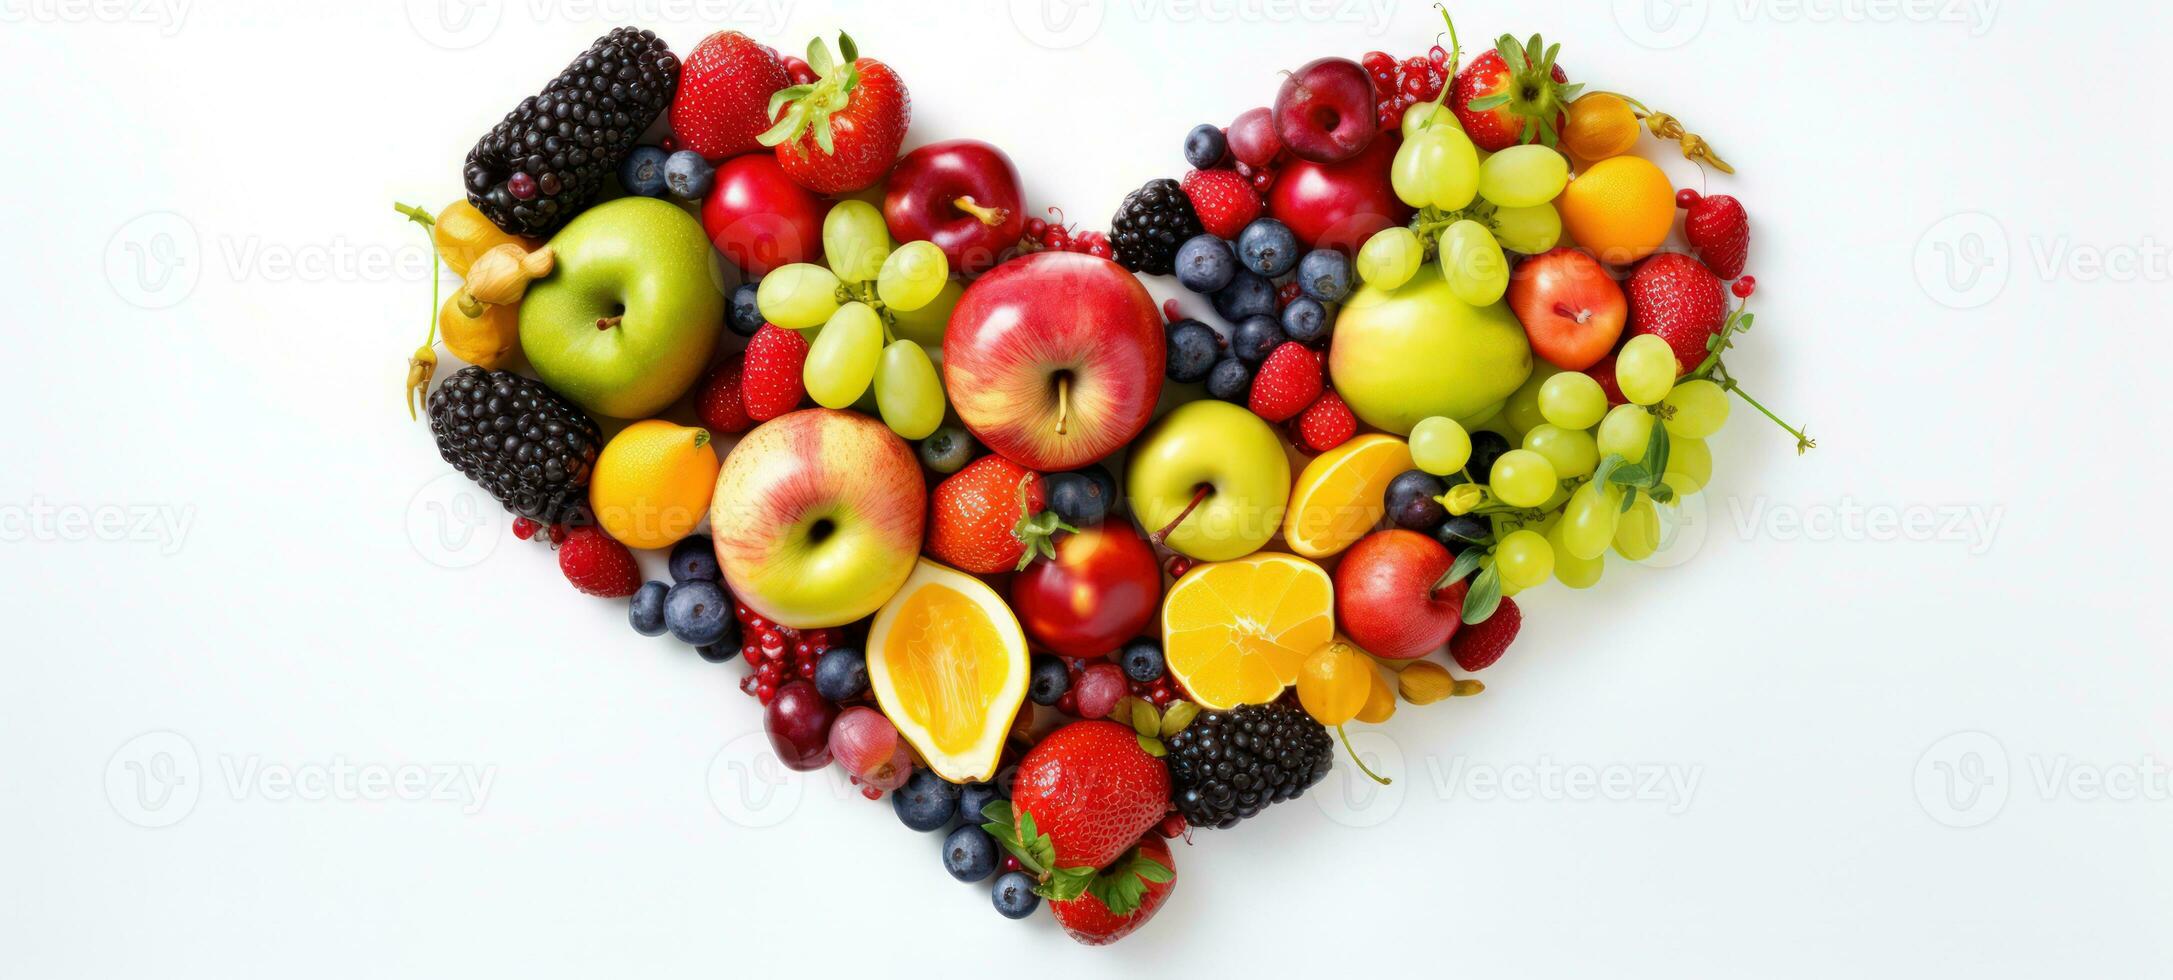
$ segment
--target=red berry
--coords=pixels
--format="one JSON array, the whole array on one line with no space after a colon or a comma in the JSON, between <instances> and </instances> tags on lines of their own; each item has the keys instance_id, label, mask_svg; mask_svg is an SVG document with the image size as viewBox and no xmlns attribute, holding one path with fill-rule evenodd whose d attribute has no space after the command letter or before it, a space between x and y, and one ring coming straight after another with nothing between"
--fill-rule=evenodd
<instances>
[{"instance_id":1,"label":"red berry","mask_svg":"<svg viewBox=\"0 0 2173 980\"><path fill-rule=\"evenodd\" d=\"M1459 667L1467 671L1478 671L1497 662L1517 635L1521 622L1521 612L1513 600L1505 597L1487 619L1477 624L1467 624L1456 630L1450 641L1450 653Z\"/></svg>"},{"instance_id":2,"label":"red berry","mask_svg":"<svg viewBox=\"0 0 2173 980\"><path fill-rule=\"evenodd\" d=\"M1449 52L1438 44L1431 47L1427 56L1431 63L1438 66L1446 66Z\"/></svg>"},{"instance_id":3,"label":"red berry","mask_svg":"<svg viewBox=\"0 0 2173 980\"><path fill-rule=\"evenodd\" d=\"M1181 555L1173 555L1164 562L1164 571L1173 579L1180 578L1193 567L1192 560Z\"/></svg>"},{"instance_id":4,"label":"red berry","mask_svg":"<svg viewBox=\"0 0 2173 980\"><path fill-rule=\"evenodd\" d=\"M561 571L577 590L589 595L608 598L621 598L632 595L643 584L640 570L627 547L595 527L581 527L571 531L557 554Z\"/></svg>"},{"instance_id":5,"label":"red berry","mask_svg":"<svg viewBox=\"0 0 2173 980\"><path fill-rule=\"evenodd\" d=\"M1394 57L1382 51L1376 50L1365 53L1361 60L1361 65L1369 72L1392 71L1396 63Z\"/></svg>"},{"instance_id":6,"label":"red berry","mask_svg":"<svg viewBox=\"0 0 2173 980\"><path fill-rule=\"evenodd\" d=\"M512 532L518 540L530 540L540 527L537 522L527 517L518 517L512 523Z\"/></svg>"},{"instance_id":7,"label":"red berry","mask_svg":"<svg viewBox=\"0 0 2173 980\"><path fill-rule=\"evenodd\" d=\"M1271 190L1276 182L1276 173L1271 170L1263 170L1254 174L1250 181L1257 192L1264 194Z\"/></svg>"},{"instance_id":8,"label":"red berry","mask_svg":"<svg viewBox=\"0 0 2173 980\"><path fill-rule=\"evenodd\" d=\"M1026 220L1025 226L1027 239L1039 241L1045 234L1048 229L1048 223L1043 219L1036 217L1031 217Z\"/></svg>"},{"instance_id":9,"label":"red berry","mask_svg":"<svg viewBox=\"0 0 2173 980\"><path fill-rule=\"evenodd\" d=\"M1675 198L1677 207L1681 209L1687 209L1693 206L1700 200L1701 196L1695 189L1685 188L1678 191Z\"/></svg>"},{"instance_id":10,"label":"red berry","mask_svg":"<svg viewBox=\"0 0 2173 980\"><path fill-rule=\"evenodd\" d=\"M1747 299L1754 293L1756 286L1755 276L1745 275L1735 281L1731 288L1732 294L1741 299Z\"/></svg>"},{"instance_id":11,"label":"red berry","mask_svg":"<svg viewBox=\"0 0 2173 980\"><path fill-rule=\"evenodd\" d=\"M553 524L547 530L547 537L554 548L566 541L568 530L564 524Z\"/></svg>"},{"instance_id":12,"label":"red berry","mask_svg":"<svg viewBox=\"0 0 2173 980\"><path fill-rule=\"evenodd\" d=\"M1277 301L1278 309L1286 307L1301 294L1301 286L1295 280L1281 284L1277 291Z\"/></svg>"},{"instance_id":13,"label":"red berry","mask_svg":"<svg viewBox=\"0 0 2173 980\"><path fill-rule=\"evenodd\" d=\"M507 187L510 194L517 199L525 201L534 199L537 193L537 185L535 179L530 175L524 172L519 172L512 175L508 181Z\"/></svg>"},{"instance_id":14,"label":"red berry","mask_svg":"<svg viewBox=\"0 0 2173 980\"><path fill-rule=\"evenodd\" d=\"M1175 322L1183 318L1181 307L1176 299L1172 298L1164 301L1162 312L1166 322Z\"/></svg>"}]
</instances>

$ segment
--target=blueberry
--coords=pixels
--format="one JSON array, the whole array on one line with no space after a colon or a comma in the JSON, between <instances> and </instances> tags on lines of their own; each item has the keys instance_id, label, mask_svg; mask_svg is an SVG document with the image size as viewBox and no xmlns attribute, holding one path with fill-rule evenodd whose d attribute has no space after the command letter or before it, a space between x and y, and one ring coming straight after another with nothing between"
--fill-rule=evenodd
<instances>
[{"instance_id":1,"label":"blueberry","mask_svg":"<svg viewBox=\"0 0 2173 980\"><path fill-rule=\"evenodd\" d=\"M1150 638L1136 638L1124 647L1119 655L1119 662L1127 677L1134 681L1145 683L1154 681L1162 677L1165 671L1165 660L1160 645Z\"/></svg>"},{"instance_id":2,"label":"blueberry","mask_svg":"<svg viewBox=\"0 0 2173 980\"><path fill-rule=\"evenodd\" d=\"M712 663L723 663L729 661L739 653L739 642L735 635L724 641L696 647L698 655L704 660Z\"/></svg>"},{"instance_id":3,"label":"blueberry","mask_svg":"<svg viewBox=\"0 0 2173 980\"><path fill-rule=\"evenodd\" d=\"M721 574L711 538L707 533L698 532L679 541L672 549L667 563L674 582L701 581L720 581Z\"/></svg>"},{"instance_id":4,"label":"blueberry","mask_svg":"<svg viewBox=\"0 0 2173 980\"><path fill-rule=\"evenodd\" d=\"M1218 313L1226 320L1233 323L1254 315L1273 315L1276 311L1276 291L1274 285L1266 279L1247 270L1238 270L1227 286L1213 294L1212 301Z\"/></svg>"},{"instance_id":5,"label":"blueberry","mask_svg":"<svg viewBox=\"0 0 2173 980\"><path fill-rule=\"evenodd\" d=\"M1349 258L1339 251L1332 249L1317 249L1308 253L1300 260L1296 280L1304 294L1324 303L1341 302L1350 293L1352 268Z\"/></svg>"},{"instance_id":6,"label":"blueberry","mask_svg":"<svg viewBox=\"0 0 2173 980\"><path fill-rule=\"evenodd\" d=\"M1289 272L1296 264L1299 258L1296 238L1288 226L1276 219L1264 217L1253 221L1242 230L1237 241L1238 256L1247 269L1264 277L1275 278Z\"/></svg>"},{"instance_id":7,"label":"blueberry","mask_svg":"<svg viewBox=\"0 0 2173 980\"><path fill-rule=\"evenodd\" d=\"M1117 499L1117 484L1113 475L1103 466L1096 464L1071 472L1086 477L1100 487L1103 499L1109 502L1110 509L1114 509Z\"/></svg>"},{"instance_id":8,"label":"blueberry","mask_svg":"<svg viewBox=\"0 0 2173 980\"><path fill-rule=\"evenodd\" d=\"M1204 380L1222 353L1223 342L1212 328L1197 320L1185 319L1172 324L1168 332L1166 374L1170 381L1188 383Z\"/></svg>"},{"instance_id":9,"label":"blueberry","mask_svg":"<svg viewBox=\"0 0 2173 980\"><path fill-rule=\"evenodd\" d=\"M668 155L663 149L653 146L638 146L622 162L619 173L621 184L628 193L636 196L653 197L661 196L666 190L665 171Z\"/></svg>"},{"instance_id":10,"label":"blueberry","mask_svg":"<svg viewBox=\"0 0 2173 980\"><path fill-rule=\"evenodd\" d=\"M1002 792L996 784L981 782L962 784L958 806L959 817L963 820L974 823L986 820L985 810L988 805L1004 798Z\"/></svg>"},{"instance_id":11,"label":"blueberry","mask_svg":"<svg viewBox=\"0 0 2173 980\"><path fill-rule=\"evenodd\" d=\"M860 650L849 647L836 647L825 652L818 661L813 679L817 692L824 698L833 702L842 702L861 695L868 689L868 676L865 658Z\"/></svg>"},{"instance_id":12,"label":"blueberry","mask_svg":"<svg viewBox=\"0 0 2173 980\"><path fill-rule=\"evenodd\" d=\"M919 455L923 466L936 473L946 475L955 473L964 467L973 457L974 443L970 436L962 427L955 425L943 425L922 440L919 445Z\"/></svg>"},{"instance_id":13,"label":"blueberry","mask_svg":"<svg viewBox=\"0 0 2173 980\"><path fill-rule=\"evenodd\" d=\"M1256 366L1265 360L1272 351L1290 339L1273 316L1258 315L1245 318L1239 322L1233 334L1231 348L1234 356L1248 365Z\"/></svg>"},{"instance_id":14,"label":"blueberry","mask_svg":"<svg viewBox=\"0 0 2173 980\"><path fill-rule=\"evenodd\" d=\"M1447 518L1435 532L1436 539L1453 550L1468 545L1483 542L1491 535L1491 526L1488 518L1467 514Z\"/></svg>"},{"instance_id":15,"label":"blueberry","mask_svg":"<svg viewBox=\"0 0 2173 980\"><path fill-rule=\"evenodd\" d=\"M1202 124L1189 131L1184 143L1184 155L1188 163L1196 169L1211 169L1222 161L1227 152L1227 139L1220 128L1211 124Z\"/></svg>"},{"instance_id":16,"label":"blueberry","mask_svg":"<svg viewBox=\"0 0 2173 980\"><path fill-rule=\"evenodd\" d=\"M997 847L991 836L977 825L957 827L945 840L943 850L944 867L954 878L962 882L975 882L985 880L994 872L998 862Z\"/></svg>"},{"instance_id":17,"label":"blueberry","mask_svg":"<svg viewBox=\"0 0 2173 980\"><path fill-rule=\"evenodd\" d=\"M1487 478L1496 459L1511 448L1508 439L1500 433L1488 430L1481 430L1469 434L1472 447L1465 471L1475 475L1482 481Z\"/></svg>"},{"instance_id":18,"label":"blueberry","mask_svg":"<svg viewBox=\"0 0 2173 980\"><path fill-rule=\"evenodd\" d=\"M735 624L729 599L717 583L704 580L680 581L670 588L665 598L664 609L666 627L673 636L690 645L699 646L721 642Z\"/></svg>"},{"instance_id":19,"label":"blueberry","mask_svg":"<svg viewBox=\"0 0 2173 980\"><path fill-rule=\"evenodd\" d=\"M727 326L734 334L744 337L752 337L765 323L757 303L758 283L750 282L736 287L730 297L727 313Z\"/></svg>"},{"instance_id":20,"label":"blueberry","mask_svg":"<svg viewBox=\"0 0 2173 980\"><path fill-rule=\"evenodd\" d=\"M1068 670L1059 658L1044 653L1032 656L1028 697L1035 703L1044 706L1055 705L1070 688L1071 684Z\"/></svg>"},{"instance_id":21,"label":"blueberry","mask_svg":"<svg viewBox=\"0 0 2173 980\"><path fill-rule=\"evenodd\" d=\"M1026 918L1034 913L1040 903L1040 896L1034 892L1035 880L1022 871L1010 871L998 877L992 887L991 897L995 909L1006 918L1017 920Z\"/></svg>"},{"instance_id":22,"label":"blueberry","mask_svg":"<svg viewBox=\"0 0 2173 980\"><path fill-rule=\"evenodd\" d=\"M681 150L671 154L664 165L664 180L672 195L683 200L699 200L708 194L714 177L714 168L698 153L691 150Z\"/></svg>"},{"instance_id":23,"label":"blueberry","mask_svg":"<svg viewBox=\"0 0 2173 980\"><path fill-rule=\"evenodd\" d=\"M1387 515L1398 527L1418 531L1429 531L1438 526L1449 515L1436 498L1447 491L1447 487L1441 479L1424 471L1413 469L1401 473L1390 482L1384 496Z\"/></svg>"},{"instance_id":24,"label":"blueberry","mask_svg":"<svg viewBox=\"0 0 2173 980\"><path fill-rule=\"evenodd\" d=\"M903 786L892 793L893 808L900 820L911 829L925 832L939 830L948 824L956 813L960 790L958 786L945 780L929 769L917 769Z\"/></svg>"},{"instance_id":25,"label":"blueberry","mask_svg":"<svg viewBox=\"0 0 2173 980\"><path fill-rule=\"evenodd\" d=\"M661 581L650 581L641 586L631 598L629 608L629 623L638 634L652 637L661 635L666 632L664 609L664 602L668 587Z\"/></svg>"},{"instance_id":26,"label":"blueberry","mask_svg":"<svg viewBox=\"0 0 2173 980\"><path fill-rule=\"evenodd\" d=\"M1290 339L1310 344L1324 340L1330 331L1329 312L1321 302L1308 296L1299 296L1291 301L1282 311L1281 324L1285 332Z\"/></svg>"},{"instance_id":27,"label":"blueberry","mask_svg":"<svg viewBox=\"0 0 2173 980\"><path fill-rule=\"evenodd\" d=\"M1218 399L1243 404L1248 400L1253 373L1251 368L1233 356L1219 361L1211 371L1206 386L1210 395Z\"/></svg>"},{"instance_id":28,"label":"blueberry","mask_svg":"<svg viewBox=\"0 0 2173 980\"><path fill-rule=\"evenodd\" d=\"M1052 474L1045 479L1047 504L1064 522L1078 528L1084 528L1101 522L1107 514L1110 501L1101 484L1082 474L1068 472Z\"/></svg>"},{"instance_id":29,"label":"blueberry","mask_svg":"<svg viewBox=\"0 0 2173 980\"><path fill-rule=\"evenodd\" d=\"M1237 270L1235 255L1228 242L1209 234L1201 234L1190 239L1180 246L1174 261L1174 273L1180 285L1192 292L1206 294L1222 289L1230 283Z\"/></svg>"}]
</instances>

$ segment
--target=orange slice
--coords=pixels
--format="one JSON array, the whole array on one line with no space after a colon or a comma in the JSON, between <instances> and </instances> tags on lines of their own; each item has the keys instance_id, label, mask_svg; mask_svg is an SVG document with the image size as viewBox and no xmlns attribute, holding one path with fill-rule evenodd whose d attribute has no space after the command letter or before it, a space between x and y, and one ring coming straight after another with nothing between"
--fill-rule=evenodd
<instances>
[{"instance_id":1,"label":"orange slice","mask_svg":"<svg viewBox=\"0 0 2173 980\"><path fill-rule=\"evenodd\" d=\"M868 639L867 664L875 697L883 712L937 774L952 782L993 778L1002 747L1025 695L1030 674L1026 640L1016 618L999 595L978 578L923 559L898 592L876 613Z\"/></svg>"},{"instance_id":2,"label":"orange slice","mask_svg":"<svg viewBox=\"0 0 2173 980\"><path fill-rule=\"evenodd\" d=\"M1178 580L1166 596L1162 610L1166 666L1201 706L1224 711L1242 704L1271 702L1297 679L1302 659L1334 638L1333 593L1330 577L1314 563L1292 555L1262 552L1248 557L1194 567Z\"/></svg>"},{"instance_id":3,"label":"orange slice","mask_svg":"<svg viewBox=\"0 0 2173 980\"><path fill-rule=\"evenodd\" d=\"M1316 559L1337 554L1371 531L1385 514L1384 496L1389 483L1398 475L1414 466L1407 444L1400 438L1382 434L1363 434L1315 458L1297 477L1290 500L1284 536L1293 552Z\"/></svg>"}]
</instances>

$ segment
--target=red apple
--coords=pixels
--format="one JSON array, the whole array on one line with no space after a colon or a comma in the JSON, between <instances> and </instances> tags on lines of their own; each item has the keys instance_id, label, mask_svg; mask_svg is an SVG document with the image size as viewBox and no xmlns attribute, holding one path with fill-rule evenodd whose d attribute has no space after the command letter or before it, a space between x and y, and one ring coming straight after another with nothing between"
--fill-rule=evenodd
<instances>
[{"instance_id":1,"label":"red apple","mask_svg":"<svg viewBox=\"0 0 2173 980\"><path fill-rule=\"evenodd\" d=\"M1160 314L1152 297L1135 277L1113 262L1081 253L1047 251L1030 254L999 265L967 288L952 311L943 344L944 384L960 419L985 446L1030 469L1046 473L1074 469L1101 459L1130 442L1149 422L1163 383L1166 352Z\"/></svg>"},{"instance_id":2,"label":"red apple","mask_svg":"<svg viewBox=\"0 0 2173 980\"><path fill-rule=\"evenodd\" d=\"M1377 657L1400 660L1420 657L1443 646L1459 627L1467 584L1461 580L1437 592L1434 585L1453 566L1453 555L1434 538L1409 530L1394 529L1375 532L1361 539L1345 553L1335 573L1334 590L1338 624L1355 644Z\"/></svg>"},{"instance_id":3,"label":"red apple","mask_svg":"<svg viewBox=\"0 0 2173 980\"><path fill-rule=\"evenodd\" d=\"M961 139L931 144L912 151L898 161L887 180L883 211L891 237L899 241L929 240L944 252L952 269L974 276L988 269L1024 236L1025 218L1019 173L1008 156L994 146L977 140Z\"/></svg>"},{"instance_id":4,"label":"red apple","mask_svg":"<svg viewBox=\"0 0 2173 980\"><path fill-rule=\"evenodd\" d=\"M713 188L702 204L702 222L708 236L725 258L750 276L762 276L785 264L822 261L822 223L832 203L792 182L772 154L766 150L726 160L715 172Z\"/></svg>"},{"instance_id":5,"label":"red apple","mask_svg":"<svg viewBox=\"0 0 2173 980\"><path fill-rule=\"evenodd\" d=\"M1115 518L1075 533L1063 534L1055 544L1055 557L1038 559L1011 579L1011 604L1028 636L1039 646L1066 658L1104 657L1147 629L1159 607L1162 591L1161 569L1152 549L1128 519Z\"/></svg>"},{"instance_id":6,"label":"red apple","mask_svg":"<svg viewBox=\"0 0 2173 980\"><path fill-rule=\"evenodd\" d=\"M1413 211L1394 194L1388 171L1401 139L1385 131L1354 157L1330 165L1295 158L1283 167L1269 195L1269 213L1289 226L1300 240L1312 248L1335 248L1351 254L1374 233L1407 220Z\"/></svg>"},{"instance_id":7,"label":"red apple","mask_svg":"<svg viewBox=\"0 0 2173 980\"><path fill-rule=\"evenodd\" d=\"M1581 371L1594 365L1611 352L1627 320L1627 303L1622 289L1595 258L1578 249L1562 247L1528 259L1517 266L1507 291L1507 301L1526 331L1533 352L1559 368Z\"/></svg>"},{"instance_id":8,"label":"red apple","mask_svg":"<svg viewBox=\"0 0 2173 980\"><path fill-rule=\"evenodd\" d=\"M1357 62L1341 57L1323 57L1310 62L1286 75L1274 103L1275 130L1282 144L1300 158L1318 163L1333 163L1353 157L1364 150L1377 133L1375 85L1369 73Z\"/></svg>"}]
</instances>

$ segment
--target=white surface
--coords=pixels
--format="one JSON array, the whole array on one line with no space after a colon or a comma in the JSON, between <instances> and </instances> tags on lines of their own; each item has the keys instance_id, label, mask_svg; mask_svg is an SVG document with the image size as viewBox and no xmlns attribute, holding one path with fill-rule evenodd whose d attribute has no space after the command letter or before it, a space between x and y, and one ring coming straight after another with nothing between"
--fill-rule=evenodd
<instances>
[{"instance_id":1,"label":"white surface","mask_svg":"<svg viewBox=\"0 0 2173 980\"><path fill-rule=\"evenodd\" d=\"M426 0L402 4L232 3L117 19L101 8L7 2L0 37L10 349L0 368L14 422L0 438L0 607L10 638L0 701L0 971L14 976L761 975L796 967L1113 976L1113 971L1594 976L2146 975L2173 956L2173 798L2169 798L2163 462L2168 138L2155 116L2170 15L2147 4L1975 7L1705 0L1459 5L1466 45L1508 29L1560 41L1573 76L1674 111L1736 163L1754 225L1759 327L1730 362L1822 444L1807 458L1743 409L1719 438L1704 544L1679 568L1615 570L1597 591L1531 595L1524 635L1478 699L1406 711L1367 744L1401 757L1395 788L1360 806L1344 779L1181 852L1179 892L1144 932L1107 951L1076 948L1046 919L1012 924L940 870L935 843L822 778L787 783L766 809L729 787L760 752L758 711L726 669L627 630L620 605L572 596L545 551L443 519L467 494L396 405L403 360L424 325L427 253L388 203L451 199L471 141L613 21L656 26L681 50L730 20L787 49L844 24L913 91L914 138L988 137L1018 159L1031 195L1099 228L1126 188L1181 171L1180 136L1271 98L1279 70L1318 55L1422 51L1438 27L1430 4L1393 3L1385 34L1366 5L1094 1L1072 31L1021 30L1007 4L489 1L461 33ZM398 777L435 773L489 778L487 792L400 793ZM1981 286L1939 272L1942 245L1995 260ZM302 799L345 771L366 798Z\"/></svg>"}]
</instances>

